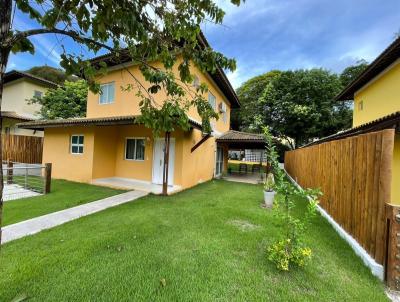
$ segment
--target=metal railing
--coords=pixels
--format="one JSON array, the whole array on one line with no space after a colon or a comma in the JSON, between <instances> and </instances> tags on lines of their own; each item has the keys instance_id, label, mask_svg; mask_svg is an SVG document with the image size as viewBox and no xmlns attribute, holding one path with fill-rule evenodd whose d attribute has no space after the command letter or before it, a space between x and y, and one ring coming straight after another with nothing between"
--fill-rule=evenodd
<instances>
[{"instance_id":1,"label":"metal railing","mask_svg":"<svg viewBox=\"0 0 400 302\"><path fill-rule=\"evenodd\" d=\"M4 201L36 196L47 193L49 185L49 172L52 169L50 164L50 170L47 165L35 164L29 164L13 162L3 162L2 168L3 172L3 199Z\"/></svg>"}]
</instances>

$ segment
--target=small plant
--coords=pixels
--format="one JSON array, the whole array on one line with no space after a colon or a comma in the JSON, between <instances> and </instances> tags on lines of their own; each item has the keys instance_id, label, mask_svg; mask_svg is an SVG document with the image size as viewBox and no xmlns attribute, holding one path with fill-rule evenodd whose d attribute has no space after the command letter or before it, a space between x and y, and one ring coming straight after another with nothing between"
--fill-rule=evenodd
<instances>
[{"instance_id":1,"label":"small plant","mask_svg":"<svg viewBox=\"0 0 400 302\"><path fill-rule=\"evenodd\" d=\"M307 262L311 259L312 252L310 248L306 247L302 247L297 245L294 245L290 239L285 239L277 241L273 244L267 249L268 259L276 264L276 267L280 270L285 271L289 271L290 264L294 264L301 267L305 266Z\"/></svg>"},{"instance_id":2,"label":"small plant","mask_svg":"<svg viewBox=\"0 0 400 302\"><path fill-rule=\"evenodd\" d=\"M291 266L303 267L311 258L312 250L306 246L302 239L310 222L311 218L315 216L318 200L318 196L322 194L319 190L311 189L303 190L294 186L286 179L284 171L279 167L278 156L273 142L273 138L268 128L264 127L264 132L266 143L267 161L270 163L274 177L275 183L273 187L279 196L274 207L276 214L281 219L283 231L281 238L276 239L267 249L267 258L274 263L279 270L285 271L289 271ZM307 210L304 216L299 218L293 216L292 211L295 206L295 200L303 199L308 201ZM264 188L266 191L266 184Z\"/></svg>"},{"instance_id":3,"label":"small plant","mask_svg":"<svg viewBox=\"0 0 400 302\"><path fill-rule=\"evenodd\" d=\"M274 177L273 173L268 173L268 174L264 183L264 191L271 192L273 192L275 184Z\"/></svg>"}]
</instances>

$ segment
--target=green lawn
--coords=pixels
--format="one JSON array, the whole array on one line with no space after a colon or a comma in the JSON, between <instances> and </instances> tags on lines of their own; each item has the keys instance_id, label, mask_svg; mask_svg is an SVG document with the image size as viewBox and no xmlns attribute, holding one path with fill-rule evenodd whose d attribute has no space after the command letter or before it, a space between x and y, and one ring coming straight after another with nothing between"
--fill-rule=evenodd
<instances>
[{"instance_id":1,"label":"green lawn","mask_svg":"<svg viewBox=\"0 0 400 302\"><path fill-rule=\"evenodd\" d=\"M377 280L323 218L316 217L307 236L307 241L314 251L313 263L303 269L296 269L288 273L279 272L265 257L266 246L280 233L281 227L272 212L261 208L262 193L261 186L227 182L220 180L206 183L191 189L166 198L153 195L89 216L27 238L5 244L0 253L0 301L10 301L18 295L28 295L31 301L387 301L382 283ZM297 211L304 211L304 202L300 202Z\"/></svg>"},{"instance_id":2,"label":"green lawn","mask_svg":"<svg viewBox=\"0 0 400 302\"><path fill-rule=\"evenodd\" d=\"M51 193L46 195L21 199L17 200L7 201L4 204L4 225L8 225L28 219L68 208L100 199L104 198L124 192L125 191L108 188L63 180L52 179Z\"/></svg>"}]
</instances>

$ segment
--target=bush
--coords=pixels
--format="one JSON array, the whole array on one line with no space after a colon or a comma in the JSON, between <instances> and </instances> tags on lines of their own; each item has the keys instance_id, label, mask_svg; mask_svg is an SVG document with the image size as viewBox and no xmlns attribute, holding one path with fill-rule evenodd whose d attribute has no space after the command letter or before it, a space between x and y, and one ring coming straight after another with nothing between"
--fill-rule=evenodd
<instances>
[{"instance_id":1,"label":"bush","mask_svg":"<svg viewBox=\"0 0 400 302\"><path fill-rule=\"evenodd\" d=\"M311 257L312 252L310 248L305 245L302 240L303 236L312 217L315 215L318 202L317 197L322 193L318 190L308 189L304 190L295 187L286 179L285 174L279 166L278 155L274 145L272 136L269 131L265 126L264 131L266 142L267 160L271 165L272 171L274 175L275 183L275 189L280 197L275 199L274 210L282 222L282 238L279 238L267 248L267 258L274 263L279 270L288 271L292 265L296 265L300 267L304 266ZM292 214L292 209L295 207L294 200L304 199L308 201L307 210L304 216L300 218L295 218Z\"/></svg>"}]
</instances>

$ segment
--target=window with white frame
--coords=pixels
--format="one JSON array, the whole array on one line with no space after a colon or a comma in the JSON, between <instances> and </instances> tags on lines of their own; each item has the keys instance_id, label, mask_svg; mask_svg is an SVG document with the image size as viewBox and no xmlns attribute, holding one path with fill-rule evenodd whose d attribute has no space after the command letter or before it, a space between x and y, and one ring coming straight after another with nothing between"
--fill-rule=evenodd
<instances>
[{"instance_id":1,"label":"window with white frame","mask_svg":"<svg viewBox=\"0 0 400 302\"><path fill-rule=\"evenodd\" d=\"M210 105L211 105L215 112L216 108L216 98L210 91L208 94L208 101Z\"/></svg>"},{"instance_id":2,"label":"window with white frame","mask_svg":"<svg viewBox=\"0 0 400 302\"><path fill-rule=\"evenodd\" d=\"M217 108L216 98L210 91L208 94L208 101L211 106L212 107L215 112ZM210 124L213 131L215 128L215 121L213 118L210 122Z\"/></svg>"},{"instance_id":3,"label":"window with white frame","mask_svg":"<svg viewBox=\"0 0 400 302\"><path fill-rule=\"evenodd\" d=\"M145 139L143 138L126 138L125 149L125 159L128 160L144 160L145 150Z\"/></svg>"},{"instance_id":4,"label":"window with white frame","mask_svg":"<svg viewBox=\"0 0 400 302\"><path fill-rule=\"evenodd\" d=\"M83 154L84 146L84 136L82 135L72 135L71 138L71 154Z\"/></svg>"},{"instance_id":5,"label":"window with white frame","mask_svg":"<svg viewBox=\"0 0 400 302\"><path fill-rule=\"evenodd\" d=\"M100 91L99 104L109 104L114 102L115 92L115 83L113 82L109 83L100 85Z\"/></svg>"}]
</instances>

